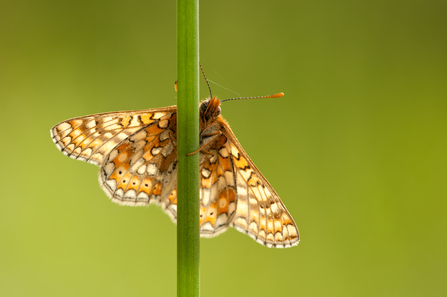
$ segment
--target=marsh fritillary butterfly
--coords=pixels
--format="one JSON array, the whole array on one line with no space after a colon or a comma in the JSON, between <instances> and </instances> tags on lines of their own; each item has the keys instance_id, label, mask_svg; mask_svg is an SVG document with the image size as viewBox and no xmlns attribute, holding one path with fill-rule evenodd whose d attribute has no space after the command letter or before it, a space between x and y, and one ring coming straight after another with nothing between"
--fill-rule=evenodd
<instances>
[{"instance_id":1,"label":"marsh fritillary butterfly","mask_svg":"<svg viewBox=\"0 0 447 297\"><path fill-rule=\"evenodd\" d=\"M51 130L51 136L57 148L66 155L74 159L88 162L100 166L99 181L102 188L112 201L122 205L145 206L156 203L176 222L177 208L177 148L176 141L177 137L176 105L170 107L133 111L103 113L69 119L54 126ZM299 233L294 221L277 194L245 152L227 123L221 115L220 100L214 96L201 102L200 107L200 199L200 236L205 237L214 237L227 230L229 226L249 235L258 242L269 247L281 248L294 246L299 243ZM264 97L280 97L284 94L281 93Z\"/></svg>"}]
</instances>

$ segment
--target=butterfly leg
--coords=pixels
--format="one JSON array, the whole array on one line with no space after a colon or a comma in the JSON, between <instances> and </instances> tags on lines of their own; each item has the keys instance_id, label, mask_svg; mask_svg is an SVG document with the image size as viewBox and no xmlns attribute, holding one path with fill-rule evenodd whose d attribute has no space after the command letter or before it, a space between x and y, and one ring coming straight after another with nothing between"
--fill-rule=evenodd
<instances>
[{"instance_id":1,"label":"butterfly leg","mask_svg":"<svg viewBox=\"0 0 447 297\"><path fill-rule=\"evenodd\" d=\"M212 139L203 145L197 150L191 153L186 154L189 156L190 156L200 152L201 151L211 144L215 140L221 135L224 134L220 131L219 131L205 135L202 136L207 137L213 136Z\"/></svg>"}]
</instances>

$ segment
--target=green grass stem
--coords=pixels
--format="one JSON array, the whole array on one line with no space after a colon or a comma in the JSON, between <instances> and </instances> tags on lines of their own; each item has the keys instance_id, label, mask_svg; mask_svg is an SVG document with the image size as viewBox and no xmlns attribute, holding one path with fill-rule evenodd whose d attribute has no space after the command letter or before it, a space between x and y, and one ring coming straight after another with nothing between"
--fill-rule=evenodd
<instances>
[{"instance_id":1,"label":"green grass stem","mask_svg":"<svg viewBox=\"0 0 447 297\"><path fill-rule=\"evenodd\" d=\"M177 0L177 67L178 91L177 118L178 126L177 130L178 180L177 192L178 202L177 231L177 297L199 297L199 291L199 170L199 153L188 157L187 154L196 150L199 146L199 44L198 21L198 0Z\"/></svg>"}]
</instances>

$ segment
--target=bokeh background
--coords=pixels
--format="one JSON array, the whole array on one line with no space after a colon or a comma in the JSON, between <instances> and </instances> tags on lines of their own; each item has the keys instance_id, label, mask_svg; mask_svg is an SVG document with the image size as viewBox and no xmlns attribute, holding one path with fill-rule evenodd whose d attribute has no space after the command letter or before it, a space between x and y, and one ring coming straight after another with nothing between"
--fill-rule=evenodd
<instances>
[{"instance_id":1,"label":"bokeh background","mask_svg":"<svg viewBox=\"0 0 447 297\"><path fill-rule=\"evenodd\" d=\"M213 92L221 98L265 95L282 91L287 95L280 99L249 100L225 103L221 109L248 154L278 192L300 229L301 241L298 247L285 250L267 249L236 230L230 230L215 239L201 239L201 294L208 296L446 296L447 262L447 153L447 1L440 1L325 1L202 1L200 5L201 59L208 78L231 91L213 84ZM67 158L54 147L49 131L53 125L68 118L101 112L153 108L176 104L174 85L176 77L176 21L174 1L2 1L0 5L0 108L1 133L0 262L0 296L176 296L176 227L158 207L140 208L123 207L110 202L98 185L96 166ZM209 95L203 83L202 97Z\"/></svg>"}]
</instances>

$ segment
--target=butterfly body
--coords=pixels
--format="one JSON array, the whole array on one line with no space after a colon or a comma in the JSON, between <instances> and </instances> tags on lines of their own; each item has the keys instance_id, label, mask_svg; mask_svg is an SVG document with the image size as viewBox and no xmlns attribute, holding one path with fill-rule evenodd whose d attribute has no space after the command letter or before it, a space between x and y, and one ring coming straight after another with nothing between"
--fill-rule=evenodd
<instances>
[{"instance_id":1,"label":"butterfly body","mask_svg":"<svg viewBox=\"0 0 447 297\"><path fill-rule=\"evenodd\" d=\"M145 206L154 203L161 206L175 223L177 212L177 122L176 105L170 107L136 111L106 113L70 119L58 124L51 129L52 138L58 149L71 158L89 162L100 166L99 181L101 186L112 201L122 205ZM249 235L260 243L272 247L291 247L299 243L299 234L296 225L277 194L255 166L241 146L221 114L220 100L215 97L202 101L200 107L200 194L200 233L202 237L213 237L227 230L229 226Z\"/></svg>"}]
</instances>

